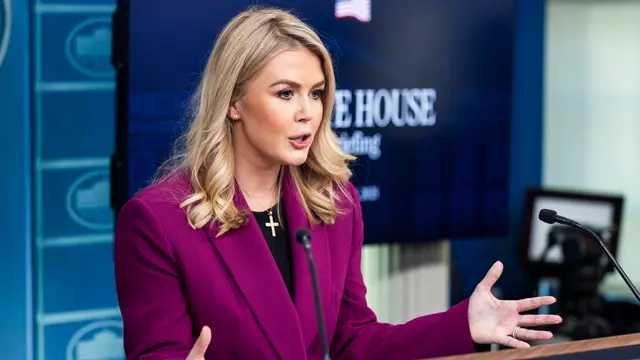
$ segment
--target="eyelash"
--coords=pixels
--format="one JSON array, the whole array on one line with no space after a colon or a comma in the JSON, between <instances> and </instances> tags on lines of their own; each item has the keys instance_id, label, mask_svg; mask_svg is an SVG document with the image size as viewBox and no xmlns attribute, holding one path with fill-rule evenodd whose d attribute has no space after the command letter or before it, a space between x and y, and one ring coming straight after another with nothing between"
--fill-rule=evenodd
<instances>
[{"instance_id":1,"label":"eyelash","mask_svg":"<svg viewBox=\"0 0 640 360\"><path fill-rule=\"evenodd\" d=\"M283 99L284 100L289 100L290 98L291 97L286 98L282 96L285 94L292 94L293 92L293 90L285 90L278 92L277 96ZM316 100L320 100L322 95L324 92L324 90L316 90L312 91L315 92L319 93L316 95L318 96Z\"/></svg>"}]
</instances>

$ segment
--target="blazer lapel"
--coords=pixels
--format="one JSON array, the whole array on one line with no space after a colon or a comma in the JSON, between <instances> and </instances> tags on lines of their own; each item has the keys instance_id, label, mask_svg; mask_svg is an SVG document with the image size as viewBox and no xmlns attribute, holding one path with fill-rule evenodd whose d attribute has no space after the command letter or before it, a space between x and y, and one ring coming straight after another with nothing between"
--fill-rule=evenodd
<instances>
[{"instance_id":1,"label":"blazer lapel","mask_svg":"<svg viewBox=\"0 0 640 360\"><path fill-rule=\"evenodd\" d=\"M302 359L306 357L299 319L281 275L260 229L254 217L250 216L247 224L216 238L217 226L207 226L207 232L212 242L251 309L266 336L282 359ZM251 212L240 190L236 186L236 194L235 203L238 208ZM304 301L308 301L305 294Z\"/></svg>"},{"instance_id":2,"label":"blazer lapel","mask_svg":"<svg viewBox=\"0 0 640 360\"><path fill-rule=\"evenodd\" d=\"M283 184L283 198L289 231L290 239L292 246L294 274L294 299L295 305L301 325L306 348L308 349L318 334L318 325L315 308L313 291L308 258L302 245L297 242L296 233L300 228L305 228L311 231L311 247L314 261L317 269L318 279L323 310L325 315L329 306L331 287L330 255L327 236L324 227L318 226L311 227L294 183L289 177L289 173L285 171L285 178Z\"/></svg>"}]
</instances>

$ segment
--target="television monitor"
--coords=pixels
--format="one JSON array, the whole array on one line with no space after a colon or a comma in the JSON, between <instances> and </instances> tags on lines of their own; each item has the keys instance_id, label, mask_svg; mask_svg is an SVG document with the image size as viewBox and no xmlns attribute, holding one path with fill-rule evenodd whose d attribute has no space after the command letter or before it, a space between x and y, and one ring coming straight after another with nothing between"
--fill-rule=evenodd
<instances>
[{"instance_id":1,"label":"television monitor","mask_svg":"<svg viewBox=\"0 0 640 360\"><path fill-rule=\"evenodd\" d=\"M185 126L186 104L194 89L216 37L226 22L249 5L271 5L290 10L317 30L333 57L337 82L336 105L331 117L331 124L346 151L358 156L352 181L359 191L365 222L365 243L421 242L448 238L502 236L508 232L509 157L512 85L512 60L515 0L485 0L478 2L463 0L330 0L216 1L194 0L118 0L114 19L114 62L117 73L117 113L116 148L112 161L112 204L116 212L137 190L147 185L157 167L166 157L174 139Z\"/></svg>"},{"instance_id":2,"label":"television monitor","mask_svg":"<svg viewBox=\"0 0 640 360\"><path fill-rule=\"evenodd\" d=\"M589 256L599 259L605 271L613 271L613 266L600 246L589 236L583 232L560 224L548 224L538 219L540 209L550 209L556 211L558 215L572 219L582 224L600 236L610 252L615 257L617 253L622 217L624 199L622 195L540 188L532 188L527 190L525 197L525 204L519 257L522 264L534 274L540 277L551 276L557 276L570 267L576 266L576 261ZM570 255L571 259L565 257ZM591 256L587 251L592 252Z\"/></svg>"}]
</instances>

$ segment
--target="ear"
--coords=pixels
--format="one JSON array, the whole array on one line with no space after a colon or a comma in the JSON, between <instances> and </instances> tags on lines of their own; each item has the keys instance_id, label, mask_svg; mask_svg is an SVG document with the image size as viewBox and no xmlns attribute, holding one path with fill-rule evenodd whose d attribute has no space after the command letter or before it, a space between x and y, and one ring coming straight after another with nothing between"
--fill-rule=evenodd
<instances>
[{"instance_id":1,"label":"ear","mask_svg":"<svg viewBox=\"0 0 640 360\"><path fill-rule=\"evenodd\" d=\"M228 111L228 117L234 121L240 120L240 118L241 118L236 106L234 105L230 105Z\"/></svg>"}]
</instances>

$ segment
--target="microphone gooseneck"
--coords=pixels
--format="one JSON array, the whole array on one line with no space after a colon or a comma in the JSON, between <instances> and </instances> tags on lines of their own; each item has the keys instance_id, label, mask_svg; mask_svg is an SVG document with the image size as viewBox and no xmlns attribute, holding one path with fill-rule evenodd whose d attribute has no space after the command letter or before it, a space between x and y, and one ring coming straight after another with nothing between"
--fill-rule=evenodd
<instances>
[{"instance_id":1,"label":"microphone gooseneck","mask_svg":"<svg viewBox=\"0 0 640 360\"><path fill-rule=\"evenodd\" d=\"M314 302L316 313L323 354L323 360L330 360L329 349L326 330L322 308L318 281L316 268L311 249L311 235L308 229L301 228L296 233L296 239L303 247L307 255L312 284L314 295Z\"/></svg>"},{"instance_id":2,"label":"microphone gooseneck","mask_svg":"<svg viewBox=\"0 0 640 360\"><path fill-rule=\"evenodd\" d=\"M618 272L625 282L626 284L638 301L640 301L640 294L627 275L599 236L592 230L574 220L558 215L556 211L549 209L542 209L539 213L538 218L542 221L549 224L558 223L576 228L584 232L596 240L607 256L611 261Z\"/></svg>"}]
</instances>

